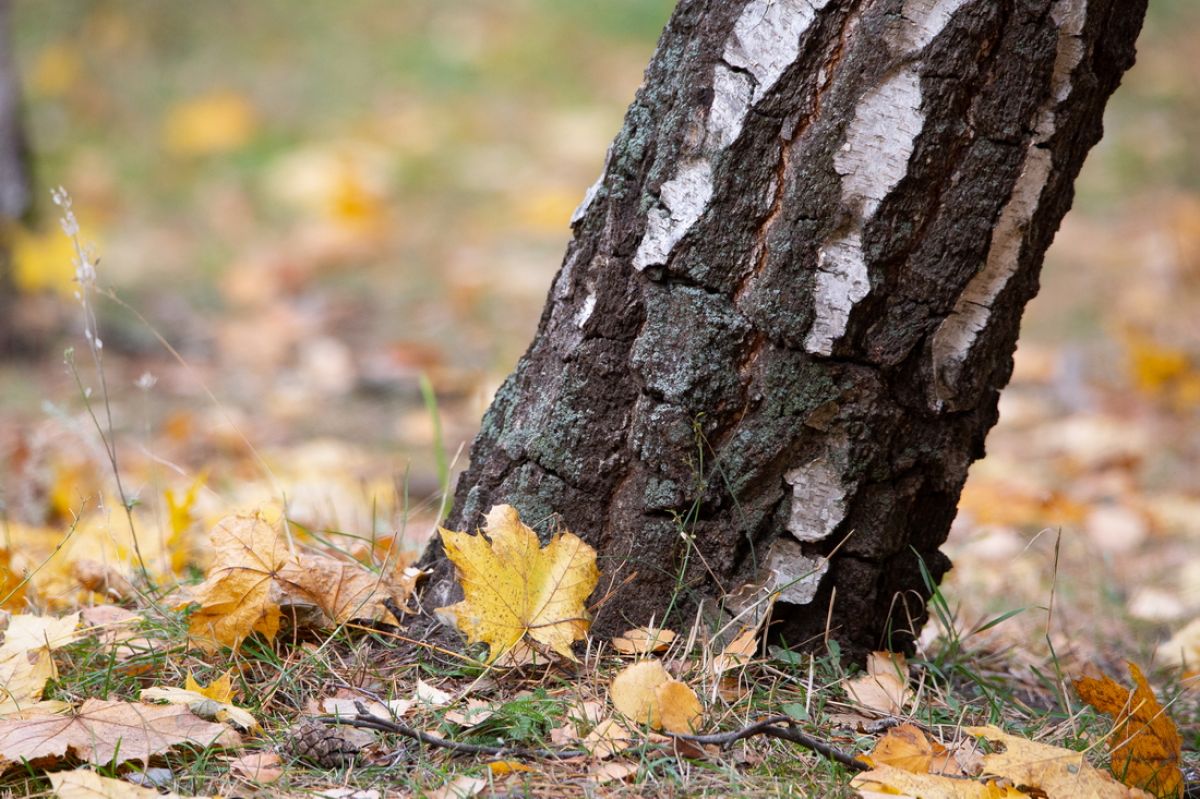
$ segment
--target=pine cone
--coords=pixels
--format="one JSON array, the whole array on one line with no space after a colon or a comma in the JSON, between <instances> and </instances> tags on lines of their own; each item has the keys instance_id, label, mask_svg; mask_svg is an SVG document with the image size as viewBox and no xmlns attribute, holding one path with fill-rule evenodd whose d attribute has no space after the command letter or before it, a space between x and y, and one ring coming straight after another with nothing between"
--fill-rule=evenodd
<instances>
[{"instance_id":1,"label":"pine cone","mask_svg":"<svg viewBox=\"0 0 1200 799\"><path fill-rule=\"evenodd\" d=\"M350 764L359 751L359 746L351 740L346 729L316 721L305 721L290 729L287 744L290 753L297 757L308 761L322 768L330 769Z\"/></svg>"}]
</instances>

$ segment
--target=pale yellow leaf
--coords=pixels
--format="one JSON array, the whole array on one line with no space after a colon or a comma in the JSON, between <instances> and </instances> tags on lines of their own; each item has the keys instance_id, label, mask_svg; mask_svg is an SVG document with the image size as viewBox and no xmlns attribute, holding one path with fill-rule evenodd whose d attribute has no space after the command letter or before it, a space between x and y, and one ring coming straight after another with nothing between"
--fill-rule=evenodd
<instances>
[{"instance_id":1,"label":"pale yellow leaf","mask_svg":"<svg viewBox=\"0 0 1200 799\"><path fill-rule=\"evenodd\" d=\"M719 675L729 670L743 666L752 659L757 649L757 628L747 627L714 658L712 664L712 670L714 674Z\"/></svg>"},{"instance_id":2,"label":"pale yellow leaf","mask_svg":"<svg viewBox=\"0 0 1200 799\"><path fill-rule=\"evenodd\" d=\"M619 652L626 654L634 654L641 655L665 651L678 635L673 630L647 627L639 627L627 631L621 635L612 639L612 645Z\"/></svg>"},{"instance_id":3,"label":"pale yellow leaf","mask_svg":"<svg viewBox=\"0 0 1200 799\"><path fill-rule=\"evenodd\" d=\"M163 143L166 150L175 155L206 155L224 153L239 149L250 141L256 130L257 118L253 108L244 96L230 91L214 91L176 104L168 112L163 124Z\"/></svg>"},{"instance_id":4,"label":"pale yellow leaf","mask_svg":"<svg viewBox=\"0 0 1200 799\"><path fill-rule=\"evenodd\" d=\"M595 757L603 759L611 757L632 745L634 741L632 734L613 718L609 718L599 722L583 740L583 747Z\"/></svg>"},{"instance_id":5,"label":"pale yellow leaf","mask_svg":"<svg viewBox=\"0 0 1200 799\"><path fill-rule=\"evenodd\" d=\"M908 687L909 670L904 656L898 653L884 652L874 652L869 656L866 674L847 681L845 686L848 694L859 705L886 715L902 715L913 694Z\"/></svg>"},{"instance_id":6,"label":"pale yellow leaf","mask_svg":"<svg viewBox=\"0 0 1200 799\"><path fill-rule=\"evenodd\" d=\"M53 772L48 775L55 795L59 799L181 799L177 793L163 794L153 788L135 785L124 780L104 777L89 769L83 768L70 771Z\"/></svg>"},{"instance_id":7,"label":"pale yellow leaf","mask_svg":"<svg viewBox=\"0 0 1200 799\"><path fill-rule=\"evenodd\" d=\"M40 616L29 614L17 614L12 616L5 634L3 643L0 647L0 653L44 648L52 651L71 644L82 636L78 630L80 619L80 613L76 612L59 618Z\"/></svg>"},{"instance_id":8,"label":"pale yellow leaf","mask_svg":"<svg viewBox=\"0 0 1200 799\"><path fill-rule=\"evenodd\" d=\"M268 784L276 781L283 775L284 769L280 755L273 752L255 752L238 757L230 762L231 772L237 776L262 784Z\"/></svg>"},{"instance_id":9,"label":"pale yellow leaf","mask_svg":"<svg viewBox=\"0 0 1200 799\"><path fill-rule=\"evenodd\" d=\"M662 725L660 706L657 691L658 687L672 679L659 660L644 660L626 667L614 677L610 687L610 698L614 706L627 718L636 724L649 726L654 729L660 729Z\"/></svg>"}]
</instances>

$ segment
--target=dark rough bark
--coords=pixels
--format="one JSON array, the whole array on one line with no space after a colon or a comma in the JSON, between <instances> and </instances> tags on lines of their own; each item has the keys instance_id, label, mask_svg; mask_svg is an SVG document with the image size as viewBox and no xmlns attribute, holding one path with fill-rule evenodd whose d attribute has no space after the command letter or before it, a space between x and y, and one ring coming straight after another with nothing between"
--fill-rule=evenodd
<instances>
[{"instance_id":1,"label":"dark rough bark","mask_svg":"<svg viewBox=\"0 0 1200 799\"><path fill-rule=\"evenodd\" d=\"M10 245L11 225L29 211L31 204L31 194L27 154L20 109L20 86L12 52L11 10L9 0L0 0L0 353L11 349L15 332L11 328L16 297L10 266Z\"/></svg>"},{"instance_id":2,"label":"dark rough bark","mask_svg":"<svg viewBox=\"0 0 1200 799\"><path fill-rule=\"evenodd\" d=\"M735 614L779 590L775 631L795 645L834 635L852 654L883 645L907 647L927 615L919 561L937 580L951 565L941 552L966 474L997 417L997 395L1009 378L1022 309L1035 292L1044 253L1072 200L1072 184L1090 147L1100 138L1103 105L1132 61L1146 0L735 0L682 0L668 25L599 180L573 219L575 235L552 287L536 338L484 418L448 527L473 530L493 503L510 502L541 532L563 525L598 547L603 574L595 630L605 634L713 599ZM450 602L457 588L436 542L424 560L436 568L423 602L433 607Z\"/></svg>"}]
</instances>

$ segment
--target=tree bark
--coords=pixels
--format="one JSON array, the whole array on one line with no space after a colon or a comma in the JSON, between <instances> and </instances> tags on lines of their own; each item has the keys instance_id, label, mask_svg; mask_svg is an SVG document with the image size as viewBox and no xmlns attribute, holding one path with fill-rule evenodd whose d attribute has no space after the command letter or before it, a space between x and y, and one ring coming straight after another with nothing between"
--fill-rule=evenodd
<instances>
[{"instance_id":1,"label":"tree bark","mask_svg":"<svg viewBox=\"0 0 1200 799\"><path fill-rule=\"evenodd\" d=\"M0 0L0 354L9 351L13 346L16 333L12 328L16 295L11 272L11 243L12 225L28 213L32 202L26 143L21 119L20 100L20 85L12 50L11 9L9 0Z\"/></svg>"},{"instance_id":2,"label":"tree bark","mask_svg":"<svg viewBox=\"0 0 1200 799\"><path fill-rule=\"evenodd\" d=\"M563 525L598 548L602 575L594 629L603 635L654 619L687 625L698 606L753 617L766 595L777 594L773 631L794 646L837 637L847 652L909 647L925 618L929 588L951 565L941 552L968 469L997 418L998 393L1009 379L1022 309L1035 292L1042 258L1074 196L1072 185L1088 150L1100 137L1103 106L1132 61L1146 0L682 0L669 22L602 172L572 219L574 233L533 342L485 415L447 527L474 530L490 506L507 501L544 534ZM435 541L424 560L435 569L423 601L434 608L455 599L453 572Z\"/></svg>"}]
</instances>

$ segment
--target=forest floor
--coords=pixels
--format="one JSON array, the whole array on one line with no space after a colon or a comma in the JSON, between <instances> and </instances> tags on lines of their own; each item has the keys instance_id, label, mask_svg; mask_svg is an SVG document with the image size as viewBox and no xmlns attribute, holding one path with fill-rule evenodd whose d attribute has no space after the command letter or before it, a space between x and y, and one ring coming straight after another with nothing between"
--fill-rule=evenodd
<instances>
[{"instance_id":1,"label":"forest floor","mask_svg":"<svg viewBox=\"0 0 1200 799\"><path fill-rule=\"evenodd\" d=\"M770 716L850 757L879 752L896 720L915 723L933 759L942 743L961 756L968 726L994 724L1026 739L1081 752L1100 770L1109 766L1114 720L1080 700L1073 679L1103 673L1128 686L1127 660L1139 666L1181 734L1184 771L1200 769L1200 156L1199 13L1186 2L1160 3L1149 21L1138 64L1117 96L1027 315L1015 371L985 458L973 467L946 550L954 562L913 659L881 662L872 691L832 651L805 656L759 642L745 647L682 622L666 650L640 655L589 641L579 660L505 669L485 664L480 646L416 644L381 601L408 602L409 564L432 534L484 407L529 340L567 236L566 218L597 171L670 5L666 0L613 0L603 5L545 0L440 7L432 2L287 5L273 0L202 17L165 4L134 20L124 4L16 4L17 54L25 77L41 202L37 220L14 235L23 350L0 356L0 607L11 614L0 655L0 791L71 796L61 777L75 766L120 782L90 788L131 797L138 784L189 796L311 795L360 799L396 796L856 796L855 769L789 740L758 733L724 747L672 735L671 724L622 723L613 678L647 656L696 696L699 733L728 733ZM88 340L72 259L47 187L68 189L85 240L99 258L97 283L86 292L101 350ZM469 754L389 730L298 724L367 710L443 740L484 747ZM193 676L202 695L165 693L221 729L150 719L156 689L182 689ZM222 605L221 575L252 574L255 602ZM219 530L253 538L252 561L230 565ZM115 725L144 732L122 752L102 748ZM570 757L512 756L510 749L587 750ZM271 534L223 518L257 511ZM237 618L218 636L202 619Z\"/></svg>"}]
</instances>

